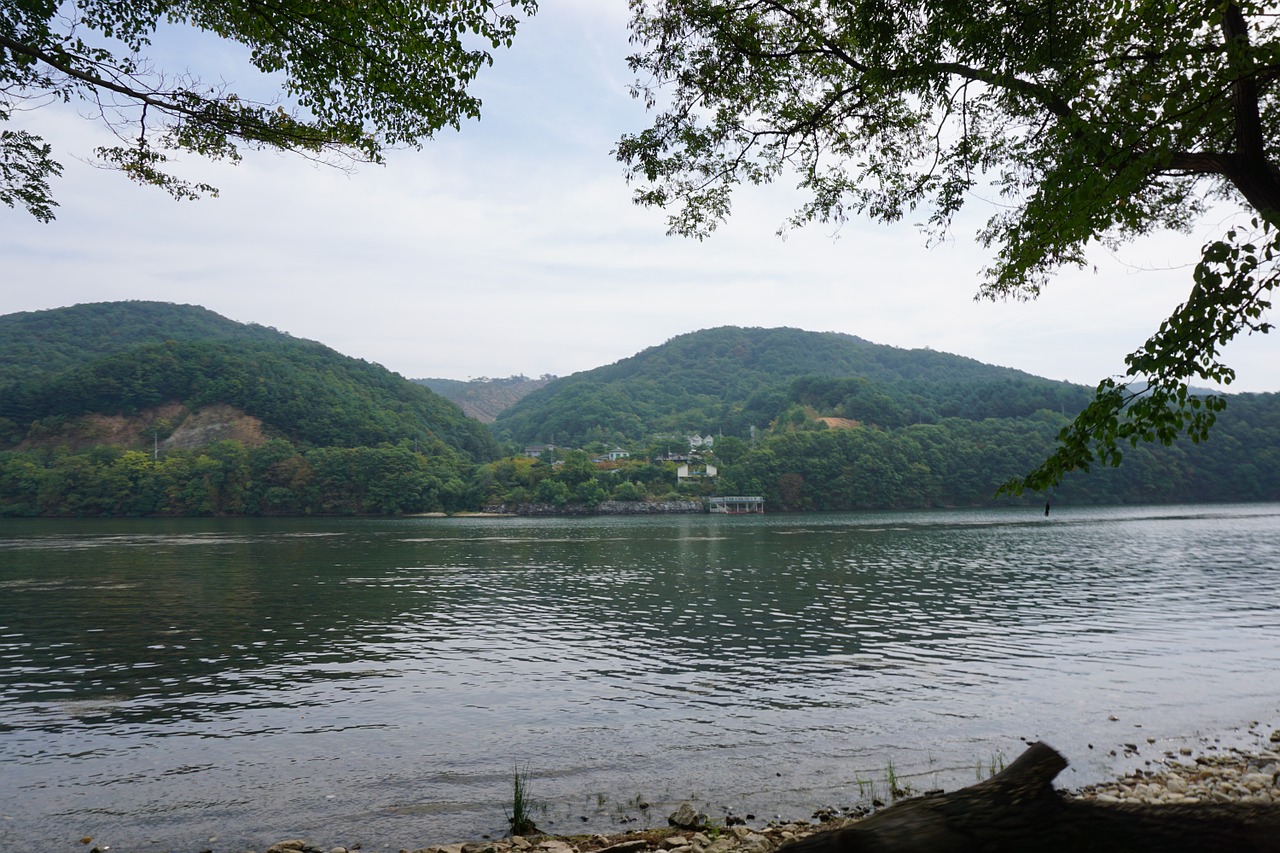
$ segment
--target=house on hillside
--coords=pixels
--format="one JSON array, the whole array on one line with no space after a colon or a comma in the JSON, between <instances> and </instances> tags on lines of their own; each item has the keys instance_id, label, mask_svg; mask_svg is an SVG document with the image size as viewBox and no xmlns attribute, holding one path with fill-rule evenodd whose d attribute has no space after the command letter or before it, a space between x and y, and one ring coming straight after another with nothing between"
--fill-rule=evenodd
<instances>
[{"instance_id":1,"label":"house on hillside","mask_svg":"<svg viewBox=\"0 0 1280 853\"><path fill-rule=\"evenodd\" d=\"M548 444L550 445L529 445L524 448L523 455L530 458L539 458L545 453L549 453L555 450L557 446Z\"/></svg>"},{"instance_id":2,"label":"house on hillside","mask_svg":"<svg viewBox=\"0 0 1280 853\"><path fill-rule=\"evenodd\" d=\"M696 465L686 462L678 467L677 472L677 480L682 481L688 479L708 479L717 477L718 473L716 466L712 464Z\"/></svg>"}]
</instances>

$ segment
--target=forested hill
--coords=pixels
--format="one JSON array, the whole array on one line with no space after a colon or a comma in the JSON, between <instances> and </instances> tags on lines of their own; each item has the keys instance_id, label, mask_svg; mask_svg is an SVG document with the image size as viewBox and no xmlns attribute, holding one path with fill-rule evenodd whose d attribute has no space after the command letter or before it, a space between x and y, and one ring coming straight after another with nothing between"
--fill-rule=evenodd
<instances>
[{"instance_id":1,"label":"forested hill","mask_svg":"<svg viewBox=\"0 0 1280 853\"><path fill-rule=\"evenodd\" d=\"M32 429L46 436L76 417L93 414L132 415L167 404L179 403L190 413L215 405L229 406L261 421L267 434L304 447L369 447L386 444L444 445L475 460L488 460L497 452L491 436L483 426L467 418L456 405L378 365L348 357L318 343L299 339L263 327L240 325L199 307L132 302L81 306L0 318L0 340L4 341L2 364L9 381L0 381L0 422L5 445L33 439ZM104 332L106 322L115 323L121 333L113 337Z\"/></svg>"},{"instance_id":2,"label":"forested hill","mask_svg":"<svg viewBox=\"0 0 1280 853\"><path fill-rule=\"evenodd\" d=\"M827 414L884 427L935 422L943 418L1025 417L1039 410L1074 413L1091 395L1086 388L931 350L910 350L874 344L856 336L791 329L722 327L679 336L614 364L561 378L532 393L497 418L495 428L499 435L519 442L550 441L572 447L590 441L634 441L659 432L691 432L746 436L751 427L766 428L796 405L811 406Z\"/></svg>"},{"instance_id":3,"label":"forested hill","mask_svg":"<svg viewBox=\"0 0 1280 853\"><path fill-rule=\"evenodd\" d=\"M100 357L120 352L145 343L208 341L273 342L291 338L286 334L264 326L236 322L203 307L150 301L123 301L106 303L89 303L49 310L16 313L0 316L0 385L17 380L55 375L73 367L82 366Z\"/></svg>"}]
</instances>

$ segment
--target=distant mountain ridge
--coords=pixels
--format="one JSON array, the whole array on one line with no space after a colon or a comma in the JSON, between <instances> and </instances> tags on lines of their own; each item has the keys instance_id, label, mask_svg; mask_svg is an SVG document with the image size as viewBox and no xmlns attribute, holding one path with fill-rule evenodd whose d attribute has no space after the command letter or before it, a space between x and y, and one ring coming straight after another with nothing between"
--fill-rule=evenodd
<instances>
[{"instance_id":1,"label":"distant mountain ridge","mask_svg":"<svg viewBox=\"0 0 1280 853\"><path fill-rule=\"evenodd\" d=\"M746 435L752 427L764 428L791 405L825 395L827 408L848 408L836 416L893 427L900 422L928 422L943 417L1009 417L1029 415L1037 410L1075 411L1088 400L1087 388L928 349L910 350L875 344L853 335L783 328L720 327L682 335L613 364L554 380L497 416L494 426L500 435L519 442L550 441L572 446L588 441L639 440L654 433L689 432ZM855 381L856 386L820 389L812 379Z\"/></svg>"},{"instance_id":2,"label":"distant mountain ridge","mask_svg":"<svg viewBox=\"0 0 1280 853\"><path fill-rule=\"evenodd\" d=\"M513 406L530 393L543 387L557 377L547 375L534 379L521 375L502 378L481 378L469 380L458 380L438 378L422 378L410 380L423 385L460 406L468 416L487 424L493 423L500 414Z\"/></svg>"}]
</instances>

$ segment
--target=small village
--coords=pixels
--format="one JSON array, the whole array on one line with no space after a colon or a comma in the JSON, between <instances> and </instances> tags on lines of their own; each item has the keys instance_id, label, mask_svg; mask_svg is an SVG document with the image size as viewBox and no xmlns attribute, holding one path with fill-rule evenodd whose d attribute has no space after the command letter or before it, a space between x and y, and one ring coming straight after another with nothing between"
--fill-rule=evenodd
<instances>
[{"instance_id":1,"label":"small village","mask_svg":"<svg viewBox=\"0 0 1280 853\"><path fill-rule=\"evenodd\" d=\"M765 499L757 495L722 495L717 492L719 470L715 455L715 436L694 434L680 436L660 435L648 442L653 455L637 459L630 450L615 446L608 450L567 448L548 443L525 445L520 457L549 466L552 478L565 472L570 461L577 461L579 472L584 455L596 471L596 479L609 478L619 480L616 498L591 504L557 500L559 491L548 491L552 507L567 514L637 514L706 512L714 514L762 514L765 510ZM645 467L664 472L669 480L674 473L674 491L660 497L647 492L641 496L629 475ZM487 513L548 515L547 501L510 504L506 502L486 507Z\"/></svg>"}]
</instances>

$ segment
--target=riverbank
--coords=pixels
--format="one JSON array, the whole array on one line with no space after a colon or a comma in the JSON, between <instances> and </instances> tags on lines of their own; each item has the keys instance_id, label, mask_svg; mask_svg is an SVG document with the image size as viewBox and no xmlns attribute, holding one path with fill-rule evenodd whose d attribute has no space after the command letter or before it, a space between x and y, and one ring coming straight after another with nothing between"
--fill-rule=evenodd
<instances>
[{"instance_id":1,"label":"riverbank","mask_svg":"<svg viewBox=\"0 0 1280 853\"><path fill-rule=\"evenodd\" d=\"M613 834L571 836L534 834L400 849L400 853L771 853L788 842L854 821L887 804L878 803L853 806L843 810L823 809L807 818L753 825L753 816L713 821L686 805L666 819L669 825ZM1111 780L1067 792L1067 796L1106 803L1133 802L1156 804L1229 802L1234 801L1273 805L1280 810L1280 728L1269 733L1255 731L1259 748L1225 747L1205 743L1199 753L1187 746L1146 762L1147 766ZM304 839L289 839L272 844L263 853L379 853L363 850L360 844L328 846ZM199 853L214 853L211 848Z\"/></svg>"},{"instance_id":2,"label":"riverbank","mask_svg":"<svg viewBox=\"0 0 1280 853\"><path fill-rule=\"evenodd\" d=\"M595 505L538 503L504 504L486 506L478 513L467 513L473 516L503 517L507 516L538 517L625 516L707 514L707 504L701 500L663 500L659 501L603 501Z\"/></svg>"}]
</instances>

